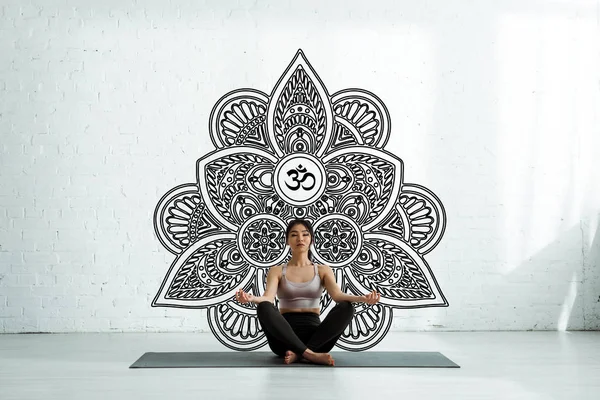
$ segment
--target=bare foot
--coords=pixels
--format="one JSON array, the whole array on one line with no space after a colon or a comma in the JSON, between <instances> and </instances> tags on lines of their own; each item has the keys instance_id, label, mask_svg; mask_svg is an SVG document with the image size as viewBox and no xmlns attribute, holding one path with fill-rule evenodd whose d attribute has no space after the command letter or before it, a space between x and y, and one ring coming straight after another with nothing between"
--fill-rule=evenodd
<instances>
[{"instance_id":1,"label":"bare foot","mask_svg":"<svg viewBox=\"0 0 600 400\"><path fill-rule=\"evenodd\" d=\"M326 365L333 366L335 365L335 361L329 353L315 353L310 350L306 350L303 354L303 357L308 360L314 363Z\"/></svg>"},{"instance_id":2,"label":"bare foot","mask_svg":"<svg viewBox=\"0 0 600 400\"><path fill-rule=\"evenodd\" d=\"M290 364L295 362L298 360L298 356L293 352L289 350L287 351L286 351L284 359L285 364Z\"/></svg>"}]
</instances>

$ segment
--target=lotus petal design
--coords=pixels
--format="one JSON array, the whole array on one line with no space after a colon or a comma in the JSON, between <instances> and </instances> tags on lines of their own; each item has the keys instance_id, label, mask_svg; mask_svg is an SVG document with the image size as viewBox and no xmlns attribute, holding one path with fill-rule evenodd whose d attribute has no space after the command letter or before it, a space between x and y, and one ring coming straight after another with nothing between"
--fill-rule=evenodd
<instances>
[{"instance_id":1,"label":"lotus petal design","mask_svg":"<svg viewBox=\"0 0 600 400\"><path fill-rule=\"evenodd\" d=\"M310 220L314 227L313 252L317 262L331 266L344 292L360 295L377 289L382 295L380 303L373 305L358 304L354 318L336 345L344 350L359 351L370 349L383 339L390 328L394 309L449 306L424 256L438 244L445 230L446 216L440 200L424 186L404 182L403 162L397 155L384 149L391 131L389 112L380 99L368 91L356 89L343 90L331 96L300 49L269 95L253 89L236 90L223 96L214 107L210 116L210 135L216 150L197 160L197 182L178 186L165 194L156 207L153 223L159 240L175 257L152 304L156 307L206 308L209 325L216 338L227 347L237 350L254 350L266 345L266 340L256 316L255 305L237 303L233 294L239 287L259 297L264 292L268 268L286 261L290 255L284 239L287 222L297 217ZM325 292L320 302L324 316L334 305Z\"/></svg>"}]
</instances>

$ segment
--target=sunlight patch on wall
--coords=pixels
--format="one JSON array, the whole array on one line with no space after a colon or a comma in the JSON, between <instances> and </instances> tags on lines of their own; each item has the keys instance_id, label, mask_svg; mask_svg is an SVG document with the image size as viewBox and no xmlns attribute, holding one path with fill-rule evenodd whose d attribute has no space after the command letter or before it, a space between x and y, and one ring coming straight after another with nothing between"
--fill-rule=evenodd
<instances>
[{"instance_id":1,"label":"sunlight patch on wall","mask_svg":"<svg viewBox=\"0 0 600 400\"><path fill-rule=\"evenodd\" d=\"M574 272L570 283L568 292L564 300L558 322L557 331L565 331L570 327L568 325L578 291L577 290L577 274L578 273Z\"/></svg>"},{"instance_id":2,"label":"sunlight patch on wall","mask_svg":"<svg viewBox=\"0 0 600 400\"><path fill-rule=\"evenodd\" d=\"M504 273L508 273L549 245L570 227L579 224L592 160L587 154L590 150L585 147L594 131L592 106L597 95L591 78L597 75L592 68L598 68L597 55L590 55L589 51L597 42L593 19L576 19L565 17L532 18L527 16L508 15L499 21L497 49L498 71L498 178L505 214L502 227L506 258Z\"/></svg>"}]
</instances>

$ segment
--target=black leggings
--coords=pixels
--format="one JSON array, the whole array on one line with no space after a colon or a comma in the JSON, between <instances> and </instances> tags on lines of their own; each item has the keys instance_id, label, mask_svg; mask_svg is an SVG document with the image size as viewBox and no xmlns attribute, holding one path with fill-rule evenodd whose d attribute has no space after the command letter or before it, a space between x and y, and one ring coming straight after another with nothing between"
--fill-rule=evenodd
<instances>
[{"instance_id":1,"label":"black leggings","mask_svg":"<svg viewBox=\"0 0 600 400\"><path fill-rule=\"evenodd\" d=\"M317 353L325 353L331 350L354 316L354 308L352 304L346 301L338 303L329 313L321 324L318 314L311 312L292 312L281 314L272 302L265 301L258 304L257 315L272 351L279 356L284 356L286 351L290 350L301 356L307 348Z\"/></svg>"}]
</instances>

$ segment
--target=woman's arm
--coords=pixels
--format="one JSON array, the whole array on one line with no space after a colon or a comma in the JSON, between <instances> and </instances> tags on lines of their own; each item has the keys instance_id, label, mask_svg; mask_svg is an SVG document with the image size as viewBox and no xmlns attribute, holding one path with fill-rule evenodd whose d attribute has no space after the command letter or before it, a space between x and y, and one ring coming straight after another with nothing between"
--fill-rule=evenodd
<instances>
[{"instance_id":1,"label":"woman's arm","mask_svg":"<svg viewBox=\"0 0 600 400\"><path fill-rule=\"evenodd\" d=\"M351 302L361 302L371 304L377 303L380 299L380 294L374 291L367 295L358 296L352 295L347 294L342 292L340 288L336 282L335 277L331 268L323 265L324 273L323 282L326 289L329 295L333 301L338 302L346 301Z\"/></svg>"},{"instance_id":2,"label":"woman's arm","mask_svg":"<svg viewBox=\"0 0 600 400\"><path fill-rule=\"evenodd\" d=\"M269 269L267 276L266 288L263 296L255 296L251 294L245 292L241 289L236 292L236 299L242 304L250 302L257 304L266 301L274 303L275 297L278 287L280 271L281 271L281 266L277 266Z\"/></svg>"},{"instance_id":3,"label":"woman's arm","mask_svg":"<svg viewBox=\"0 0 600 400\"><path fill-rule=\"evenodd\" d=\"M281 269L281 266L277 266L269 269L267 276L266 288L263 296L254 297L252 301L256 304L259 304L260 302L267 301L274 303L278 287L279 281L279 277Z\"/></svg>"}]
</instances>

